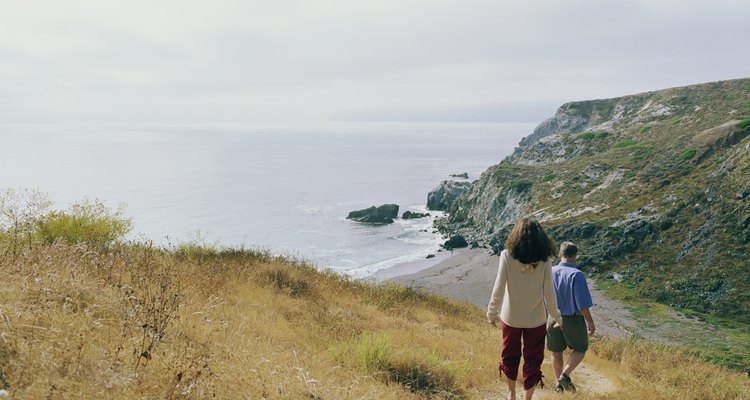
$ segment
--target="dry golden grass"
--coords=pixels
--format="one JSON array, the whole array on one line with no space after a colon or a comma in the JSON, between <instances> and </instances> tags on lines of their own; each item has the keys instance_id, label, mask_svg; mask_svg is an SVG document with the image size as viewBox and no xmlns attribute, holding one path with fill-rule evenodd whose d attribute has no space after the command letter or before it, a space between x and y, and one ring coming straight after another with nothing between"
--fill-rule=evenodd
<instances>
[{"instance_id":1,"label":"dry golden grass","mask_svg":"<svg viewBox=\"0 0 750 400\"><path fill-rule=\"evenodd\" d=\"M0 381L13 398L97 398L344 399L491 398L504 394L497 372L500 333L484 322L484 313L475 307L393 285L379 285L353 281L300 264L252 251L215 251L165 252L140 244L105 247L35 243L15 255L8 253L0 259ZM748 378L701 362L685 363L681 353L648 346L612 341L598 341L586 362L618 385L604 394L582 392L578 398L636 399L693 398L731 399L750 398ZM541 395L554 395L546 388ZM0 240L0 255L6 246Z\"/></svg>"}]
</instances>

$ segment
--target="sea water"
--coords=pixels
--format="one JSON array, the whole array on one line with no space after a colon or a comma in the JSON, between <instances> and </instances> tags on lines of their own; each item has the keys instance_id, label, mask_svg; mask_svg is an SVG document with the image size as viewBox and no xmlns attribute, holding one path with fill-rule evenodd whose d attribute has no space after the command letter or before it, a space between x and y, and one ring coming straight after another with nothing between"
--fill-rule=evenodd
<instances>
[{"instance_id":1,"label":"sea water","mask_svg":"<svg viewBox=\"0 0 750 400\"><path fill-rule=\"evenodd\" d=\"M468 172L470 181L511 153L521 138L532 132L534 124L418 123L321 123L290 126L58 126L0 125L0 188L34 188L46 193L59 209L87 197L101 200L113 208L124 205L124 214L134 219L132 238L147 239L163 247L194 240L225 246L266 249L277 254L295 257L358 278L371 276L378 271L434 255L443 239L432 230L432 220L440 213L432 212L429 218L396 221L388 225L363 224L345 219L348 212L386 203L398 204L401 211L426 212L427 193L453 174Z\"/></svg>"}]
</instances>

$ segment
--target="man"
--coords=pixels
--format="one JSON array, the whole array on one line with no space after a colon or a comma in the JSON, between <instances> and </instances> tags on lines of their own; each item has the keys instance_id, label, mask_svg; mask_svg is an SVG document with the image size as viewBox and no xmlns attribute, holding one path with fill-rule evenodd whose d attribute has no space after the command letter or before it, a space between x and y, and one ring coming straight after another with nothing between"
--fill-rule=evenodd
<instances>
[{"instance_id":1,"label":"man","mask_svg":"<svg viewBox=\"0 0 750 400\"><path fill-rule=\"evenodd\" d=\"M552 268L552 278L558 304L558 308L563 318L563 324L562 328L552 319L548 319L547 347L552 353L552 364L557 379L556 392L568 391L575 392L575 386L570 379L570 375L583 359L588 348L588 337L595 334L595 326L589 310L593 304L584 274L575 266L578 250L576 245L571 242L563 242L560 247L560 264ZM564 365L563 352L568 347L573 350Z\"/></svg>"}]
</instances>

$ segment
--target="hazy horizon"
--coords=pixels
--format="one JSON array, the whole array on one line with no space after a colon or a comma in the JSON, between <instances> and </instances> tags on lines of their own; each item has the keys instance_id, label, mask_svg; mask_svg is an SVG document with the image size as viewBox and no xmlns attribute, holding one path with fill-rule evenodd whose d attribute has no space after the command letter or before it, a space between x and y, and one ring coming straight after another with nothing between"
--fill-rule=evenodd
<instances>
[{"instance_id":1,"label":"hazy horizon","mask_svg":"<svg viewBox=\"0 0 750 400\"><path fill-rule=\"evenodd\" d=\"M556 108L569 101L614 97L677 86L749 77L750 53L743 51L750 27L744 20L750 13L750 3L734 0L709 2L665 0L604 3L592 0L564 2L527 2L387 1L360 3L335 0L315 3L295 0L272 2L225 0L208 3L196 1L42 1L1 3L0 34L0 123L169 124L238 123L348 120L363 121L538 122L553 115Z\"/></svg>"}]
</instances>

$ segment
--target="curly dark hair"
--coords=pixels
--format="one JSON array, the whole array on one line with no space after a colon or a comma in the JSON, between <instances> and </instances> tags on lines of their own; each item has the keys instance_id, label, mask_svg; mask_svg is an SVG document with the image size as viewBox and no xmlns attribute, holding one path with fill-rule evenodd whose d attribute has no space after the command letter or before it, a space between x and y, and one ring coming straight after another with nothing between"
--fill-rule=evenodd
<instances>
[{"instance_id":1,"label":"curly dark hair","mask_svg":"<svg viewBox=\"0 0 750 400\"><path fill-rule=\"evenodd\" d=\"M556 254L555 244L546 233L538 221L525 217L517 222L510 234L505 243L505 247L509 252L512 257L524 264L534 264L540 261L546 262L550 257Z\"/></svg>"}]
</instances>

